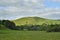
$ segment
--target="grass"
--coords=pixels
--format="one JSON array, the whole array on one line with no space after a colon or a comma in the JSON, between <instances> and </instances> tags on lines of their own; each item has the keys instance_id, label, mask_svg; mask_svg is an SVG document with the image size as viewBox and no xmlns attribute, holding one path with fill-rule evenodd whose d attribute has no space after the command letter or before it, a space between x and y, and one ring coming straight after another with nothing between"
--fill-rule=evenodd
<instances>
[{"instance_id":1,"label":"grass","mask_svg":"<svg viewBox=\"0 0 60 40\"><path fill-rule=\"evenodd\" d=\"M25 18L20 18L12 21L17 25L18 25L18 26L27 24L28 25L32 25L36 24L40 25L44 23L49 24L60 24L60 20L54 20L46 19L38 17L23 17Z\"/></svg>"},{"instance_id":2,"label":"grass","mask_svg":"<svg viewBox=\"0 0 60 40\"><path fill-rule=\"evenodd\" d=\"M0 30L0 40L60 40L60 32L50 32L52 33L48 32L50 33L43 31L22 31L10 30Z\"/></svg>"},{"instance_id":3,"label":"grass","mask_svg":"<svg viewBox=\"0 0 60 40\"><path fill-rule=\"evenodd\" d=\"M3 29L5 30L0 30L0 40L60 40L60 32L52 32L40 31L23 31L11 30L7 30ZM30 24L28 25L33 24L31 25L35 24L39 24L40 25L44 23L49 24L57 24L55 23L60 24L60 20L50 20L42 18L36 17L26 17L28 18L23 18L15 20L12 21L15 23L15 24L21 26L19 25Z\"/></svg>"}]
</instances>

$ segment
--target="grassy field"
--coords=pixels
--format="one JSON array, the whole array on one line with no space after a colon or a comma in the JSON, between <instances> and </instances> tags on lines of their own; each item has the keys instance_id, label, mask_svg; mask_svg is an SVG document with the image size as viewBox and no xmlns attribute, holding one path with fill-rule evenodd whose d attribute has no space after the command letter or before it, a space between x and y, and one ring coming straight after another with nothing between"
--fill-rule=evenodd
<instances>
[{"instance_id":1,"label":"grassy field","mask_svg":"<svg viewBox=\"0 0 60 40\"><path fill-rule=\"evenodd\" d=\"M49 33L44 31L21 31L9 30L0 30L0 40L60 40L60 32L53 32Z\"/></svg>"},{"instance_id":2,"label":"grassy field","mask_svg":"<svg viewBox=\"0 0 60 40\"><path fill-rule=\"evenodd\" d=\"M20 18L12 21L15 23L15 24L20 26L21 25L25 25L25 24L29 25L33 25L36 24L40 25L44 23L49 24L60 24L60 20L54 20L46 19L38 17L22 17L24 18Z\"/></svg>"},{"instance_id":3,"label":"grassy field","mask_svg":"<svg viewBox=\"0 0 60 40\"><path fill-rule=\"evenodd\" d=\"M25 31L27 30L23 31L13 30L8 30L4 28L1 30L0 31L0 40L60 40L60 32L52 32L40 31ZM38 17L26 17L24 18L17 19L15 20L10 20L13 21L16 25L20 26L21 25L26 25L26 24L28 25L32 24L30 25L36 24L40 25L44 23L49 24L60 24L60 20L50 20ZM4 29L4 30L3 31L3 29Z\"/></svg>"}]
</instances>

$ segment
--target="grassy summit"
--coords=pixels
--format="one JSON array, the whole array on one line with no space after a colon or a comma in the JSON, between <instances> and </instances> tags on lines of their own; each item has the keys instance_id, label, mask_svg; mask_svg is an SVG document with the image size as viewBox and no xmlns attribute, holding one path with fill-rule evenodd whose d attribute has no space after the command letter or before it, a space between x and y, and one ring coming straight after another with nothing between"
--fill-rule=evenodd
<instances>
[{"instance_id":1,"label":"grassy summit","mask_svg":"<svg viewBox=\"0 0 60 40\"><path fill-rule=\"evenodd\" d=\"M16 25L23 25L27 24L28 25L32 25L36 24L40 25L44 23L49 24L60 24L60 21L58 20L52 20L43 18L37 17L24 17L22 18L17 19L12 21L15 22Z\"/></svg>"}]
</instances>

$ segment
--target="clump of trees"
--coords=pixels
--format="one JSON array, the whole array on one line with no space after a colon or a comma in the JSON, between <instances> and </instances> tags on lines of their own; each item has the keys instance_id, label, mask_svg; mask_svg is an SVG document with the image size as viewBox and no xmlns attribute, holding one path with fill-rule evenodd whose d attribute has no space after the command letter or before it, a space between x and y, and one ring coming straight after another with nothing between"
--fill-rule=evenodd
<instances>
[{"instance_id":1,"label":"clump of trees","mask_svg":"<svg viewBox=\"0 0 60 40\"><path fill-rule=\"evenodd\" d=\"M6 28L10 29L14 29L12 30L16 29L16 26L14 22L7 20L0 20L0 29Z\"/></svg>"},{"instance_id":2,"label":"clump of trees","mask_svg":"<svg viewBox=\"0 0 60 40\"><path fill-rule=\"evenodd\" d=\"M47 28L47 32L60 32L60 24L51 25L53 24L49 25Z\"/></svg>"},{"instance_id":3,"label":"clump of trees","mask_svg":"<svg viewBox=\"0 0 60 40\"><path fill-rule=\"evenodd\" d=\"M60 24L54 24L48 25L44 23L41 25L35 25L37 24L33 25L25 25L27 24L24 25L16 26L14 22L7 20L0 20L0 29L5 29L5 28L13 30L22 30L35 31L41 31L54 32L60 32Z\"/></svg>"}]
</instances>

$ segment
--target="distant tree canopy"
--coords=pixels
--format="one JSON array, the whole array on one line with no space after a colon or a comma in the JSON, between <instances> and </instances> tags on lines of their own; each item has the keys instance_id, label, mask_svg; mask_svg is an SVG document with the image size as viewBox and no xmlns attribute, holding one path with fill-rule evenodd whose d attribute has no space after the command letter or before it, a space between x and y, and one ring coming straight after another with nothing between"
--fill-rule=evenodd
<instances>
[{"instance_id":1,"label":"distant tree canopy","mask_svg":"<svg viewBox=\"0 0 60 40\"><path fill-rule=\"evenodd\" d=\"M60 24L57 24L53 25L49 25L47 28L47 32L60 32Z\"/></svg>"},{"instance_id":2,"label":"distant tree canopy","mask_svg":"<svg viewBox=\"0 0 60 40\"><path fill-rule=\"evenodd\" d=\"M10 29L15 29L15 25L16 27L15 23L11 22L13 21L5 20L0 20L0 27L4 27L3 26Z\"/></svg>"}]
</instances>

